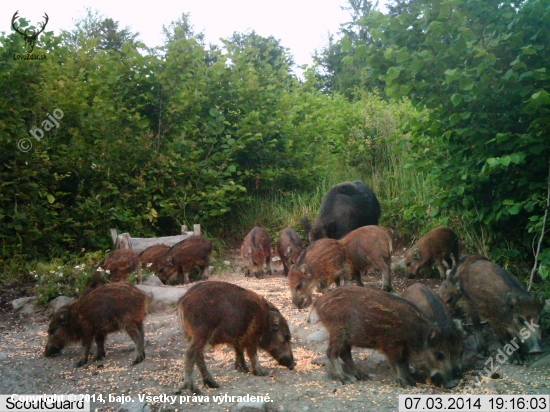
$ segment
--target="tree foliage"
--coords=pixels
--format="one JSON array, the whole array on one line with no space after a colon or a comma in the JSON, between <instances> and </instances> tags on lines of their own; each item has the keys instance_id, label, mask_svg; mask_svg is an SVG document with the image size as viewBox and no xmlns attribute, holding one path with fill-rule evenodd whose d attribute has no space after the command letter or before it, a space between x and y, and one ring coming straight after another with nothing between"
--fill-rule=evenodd
<instances>
[{"instance_id":1,"label":"tree foliage","mask_svg":"<svg viewBox=\"0 0 550 412\"><path fill-rule=\"evenodd\" d=\"M108 19L87 17L74 32L56 36L50 32L40 37L35 53L46 53L47 59L40 61L13 60L13 55L23 51L20 35L0 35L0 160L0 250L3 258L16 255L31 257L62 255L68 251L109 247L108 228L115 227L136 236L173 235L180 224L202 223L207 228L223 230L236 204L247 201L252 194L311 187L327 174L331 156L322 139L327 132L342 133L339 117L324 119L320 125L312 121L330 100L308 85L300 83L291 72L292 60L288 52L272 37L264 38L254 33L238 33L224 41L223 48L205 47L202 34L194 32L186 14L165 29L166 42L160 49L150 50L125 29ZM54 112L63 114L58 127L46 128L45 123ZM38 141L28 132L35 127L42 129L43 137ZM29 152L22 152L20 142L30 142L33 147ZM340 110L333 104L332 115Z\"/></svg>"},{"instance_id":2,"label":"tree foliage","mask_svg":"<svg viewBox=\"0 0 550 412\"><path fill-rule=\"evenodd\" d=\"M550 4L546 1L495 1L451 0L443 1L420 0L410 3L395 14L372 13L360 23L368 28L377 45L368 45L368 77L384 81L387 95L394 98L408 96L417 108L426 109L426 116L410 124L413 134L412 149L419 154L417 167L423 167L436 177L444 193L432 202L434 212L449 207L464 208L499 237L522 243L525 251L530 249L534 234L542 224L541 220L544 213L550 153L550 73Z\"/></svg>"}]
</instances>

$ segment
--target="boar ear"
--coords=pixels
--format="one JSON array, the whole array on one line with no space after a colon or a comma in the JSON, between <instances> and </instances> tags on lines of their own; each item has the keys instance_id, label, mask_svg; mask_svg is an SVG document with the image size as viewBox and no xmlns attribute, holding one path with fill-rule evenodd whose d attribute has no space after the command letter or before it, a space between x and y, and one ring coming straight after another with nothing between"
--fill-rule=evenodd
<instances>
[{"instance_id":1,"label":"boar ear","mask_svg":"<svg viewBox=\"0 0 550 412\"><path fill-rule=\"evenodd\" d=\"M414 248L412 251L412 255L414 259L419 259L421 258L421 254L419 249L418 248Z\"/></svg>"},{"instance_id":2,"label":"boar ear","mask_svg":"<svg viewBox=\"0 0 550 412\"><path fill-rule=\"evenodd\" d=\"M69 322L70 314L68 308L62 308L59 313L59 320L61 325L67 325Z\"/></svg>"},{"instance_id":3,"label":"boar ear","mask_svg":"<svg viewBox=\"0 0 550 412\"><path fill-rule=\"evenodd\" d=\"M510 292L507 294L506 301L507 305L511 308L513 308L517 305L518 301L518 297L514 294Z\"/></svg>"},{"instance_id":4,"label":"boar ear","mask_svg":"<svg viewBox=\"0 0 550 412\"><path fill-rule=\"evenodd\" d=\"M271 309L269 314L270 316L270 331L273 332L277 332L279 329L279 313Z\"/></svg>"},{"instance_id":5,"label":"boar ear","mask_svg":"<svg viewBox=\"0 0 550 412\"><path fill-rule=\"evenodd\" d=\"M303 274L305 274L307 269L307 265L306 264L302 264L299 268L300 272Z\"/></svg>"},{"instance_id":6,"label":"boar ear","mask_svg":"<svg viewBox=\"0 0 550 412\"><path fill-rule=\"evenodd\" d=\"M328 222L325 227L326 236L329 237L333 237L337 229L337 223L333 220L332 220Z\"/></svg>"},{"instance_id":7,"label":"boar ear","mask_svg":"<svg viewBox=\"0 0 550 412\"><path fill-rule=\"evenodd\" d=\"M286 251L286 255L285 256L289 254L291 250L291 246L288 246Z\"/></svg>"},{"instance_id":8,"label":"boar ear","mask_svg":"<svg viewBox=\"0 0 550 412\"><path fill-rule=\"evenodd\" d=\"M435 345L436 344L436 340L440 337L439 336L435 329L431 329L428 335L427 341L426 342L428 347L431 347Z\"/></svg>"}]
</instances>

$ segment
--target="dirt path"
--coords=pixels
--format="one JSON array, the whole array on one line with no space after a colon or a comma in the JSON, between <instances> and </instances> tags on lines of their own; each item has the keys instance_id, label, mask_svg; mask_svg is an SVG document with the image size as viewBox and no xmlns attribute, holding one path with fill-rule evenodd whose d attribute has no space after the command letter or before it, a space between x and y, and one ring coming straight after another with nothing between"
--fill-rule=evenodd
<instances>
[{"instance_id":1,"label":"dirt path","mask_svg":"<svg viewBox=\"0 0 550 412\"><path fill-rule=\"evenodd\" d=\"M491 393L514 394L550 394L550 364L538 368L505 364L501 369L499 379L486 379L479 385L474 385L473 372L468 373L454 390L443 390L427 384L420 384L415 388L404 390L394 384L393 374L383 356L374 351L354 348L353 355L359 366L368 372L372 380L344 386L327 378L324 365L326 341L312 342L310 336L321 329L306 323L307 310L295 309L291 303L286 278L282 277L281 265L275 265L276 275L263 280L245 278L239 269L213 275L211 279L226 281L254 290L269 299L278 307L289 322L293 336L294 354L299 362L294 372L278 365L266 354L260 351L260 361L271 372L269 377L246 375L233 369L233 351L223 345L206 354L207 366L222 388L216 389L204 388L200 379L196 380L207 399L184 398L190 394L181 390L186 344L183 340L174 309L152 314L145 321L146 343L146 361L131 367L133 344L127 335L119 333L110 336L106 344L107 358L79 369L72 368L81 351L77 345L66 348L60 357L50 358L43 357L48 321L44 314L28 316L10 313L0 318L0 394L70 393L95 395L96 400L91 407L106 411L117 410L125 396L137 399L139 395L164 396L177 396L175 403L160 399L148 402L153 410L173 411L180 410L230 411L235 409L238 398L213 401L215 396L227 396L243 397L247 395L269 397L268 410L279 411L394 411L398 409L398 395L407 393L418 394L487 394ZM398 294L413 281L399 277L393 280ZM485 359L471 358L468 367L482 369ZM436 279L420 280L433 288L440 283ZM368 280L373 286L380 287L381 279L375 276ZM496 344L492 349L492 354L499 348ZM104 402L96 401L101 394ZM542 355L527 364L532 365Z\"/></svg>"}]
</instances>

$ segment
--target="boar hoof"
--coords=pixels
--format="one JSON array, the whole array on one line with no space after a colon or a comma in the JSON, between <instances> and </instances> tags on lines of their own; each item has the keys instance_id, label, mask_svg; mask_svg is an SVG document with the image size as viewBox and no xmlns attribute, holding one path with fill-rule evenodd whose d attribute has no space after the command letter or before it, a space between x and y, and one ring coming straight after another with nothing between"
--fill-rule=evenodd
<instances>
[{"instance_id":1,"label":"boar hoof","mask_svg":"<svg viewBox=\"0 0 550 412\"><path fill-rule=\"evenodd\" d=\"M338 378L342 384L350 384L354 383L358 380L355 376L346 374Z\"/></svg>"},{"instance_id":2,"label":"boar hoof","mask_svg":"<svg viewBox=\"0 0 550 412\"><path fill-rule=\"evenodd\" d=\"M355 374L355 376L358 380L362 381L366 381L371 380L371 379L367 373L359 371L358 370Z\"/></svg>"},{"instance_id":3,"label":"boar hoof","mask_svg":"<svg viewBox=\"0 0 550 412\"><path fill-rule=\"evenodd\" d=\"M241 371L241 372L245 373L249 373L249 369L246 366L236 362L235 365L235 370Z\"/></svg>"},{"instance_id":4,"label":"boar hoof","mask_svg":"<svg viewBox=\"0 0 550 412\"><path fill-rule=\"evenodd\" d=\"M393 291L393 287L390 285L388 286L384 286L383 289L384 291L388 292L388 293Z\"/></svg>"},{"instance_id":5,"label":"boar hoof","mask_svg":"<svg viewBox=\"0 0 550 412\"><path fill-rule=\"evenodd\" d=\"M207 386L211 388L219 388L220 386L215 380L211 379L206 379L202 382Z\"/></svg>"},{"instance_id":6,"label":"boar hoof","mask_svg":"<svg viewBox=\"0 0 550 412\"><path fill-rule=\"evenodd\" d=\"M201 395L202 393L196 386L194 383L194 382L185 381L183 387L184 389L188 389L192 394Z\"/></svg>"},{"instance_id":7,"label":"boar hoof","mask_svg":"<svg viewBox=\"0 0 550 412\"><path fill-rule=\"evenodd\" d=\"M397 377L396 380L399 385L403 388L407 388L409 386L416 386L416 383L412 377L413 376L410 376L405 378L401 377Z\"/></svg>"},{"instance_id":8,"label":"boar hoof","mask_svg":"<svg viewBox=\"0 0 550 412\"><path fill-rule=\"evenodd\" d=\"M257 376L267 376L269 373L266 369L260 366L258 366L253 370L253 374Z\"/></svg>"},{"instance_id":9,"label":"boar hoof","mask_svg":"<svg viewBox=\"0 0 550 412\"><path fill-rule=\"evenodd\" d=\"M76 368L79 368L86 364L87 362L82 359L79 360L79 361L74 364L75 369Z\"/></svg>"},{"instance_id":10,"label":"boar hoof","mask_svg":"<svg viewBox=\"0 0 550 412\"><path fill-rule=\"evenodd\" d=\"M145 359L145 354L141 355L137 357L136 358L132 363L134 365L135 365L141 362Z\"/></svg>"}]
</instances>

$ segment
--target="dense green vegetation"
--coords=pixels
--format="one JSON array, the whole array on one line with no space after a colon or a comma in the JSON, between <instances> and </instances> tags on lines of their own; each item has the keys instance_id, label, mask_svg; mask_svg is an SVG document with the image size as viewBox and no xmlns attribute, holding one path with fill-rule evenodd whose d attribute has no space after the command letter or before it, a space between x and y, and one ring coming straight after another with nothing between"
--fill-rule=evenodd
<instances>
[{"instance_id":1,"label":"dense green vegetation","mask_svg":"<svg viewBox=\"0 0 550 412\"><path fill-rule=\"evenodd\" d=\"M165 29L165 45L152 50L116 22L90 12L71 32L41 34L33 54L47 54L46 60L14 60L24 50L22 38L16 33L0 34L0 270L4 281L40 278L45 301L54 296L47 280L66 266L75 278L81 269L69 268L99 259L93 252L110 248L109 227L143 237L175 234L181 224L201 223L208 236L218 239L218 244L234 244L255 224L263 225L275 236L285 226L297 227L303 215L314 216L325 193L335 183L362 178L377 192L383 207L382 223L406 243L440 224L452 226L461 235L466 251L484 253L525 276L533 261L532 245L538 242L546 218L550 156L550 73L550 3L537 0L519 2L458 0L436 1L395 1L385 16L364 0L348 0L351 19L316 56L318 66L305 71L301 80L294 74L291 54L272 37L265 38L253 33L236 33L219 47L205 45L203 33L195 33L186 14ZM541 286L550 272L549 239L543 237L537 281ZM44 136L38 141L28 131L39 127ZM59 126L48 127L49 115L58 117Z\"/></svg>"}]
</instances>

